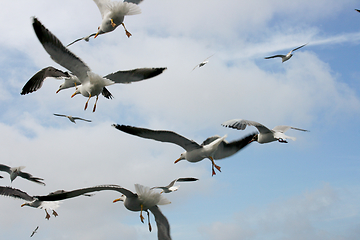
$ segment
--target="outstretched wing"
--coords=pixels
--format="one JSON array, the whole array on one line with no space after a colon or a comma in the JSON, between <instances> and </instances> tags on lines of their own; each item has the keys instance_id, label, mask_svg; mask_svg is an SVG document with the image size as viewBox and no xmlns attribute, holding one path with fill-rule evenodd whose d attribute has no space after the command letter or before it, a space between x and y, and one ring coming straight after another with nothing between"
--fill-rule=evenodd
<instances>
[{"instance_id":1,"label":"outstretched wing","mask_svg":"<svg viewBox=\"0 0 360 240\"><path fill-rule=\"evenodd\" d=\"M109 79L117 83L127 83L136 82L151 78L156 76L160 74L165 70L168 68L137 68L139 69L135 69L126 71L120 71L106 75L106 76L103 77Z\"/></svg>"},{"instance_id":2,"label":"outstretched wing","mask_svg":"<svg viewBox=\"0 0 360 240\"><path fill-rule=\"evenodd\" d=\"M239 130L243 130L247 127L245 126L253 126L257 128L259 132L263 134L267 133L271 133L272 131L263 125L257 122L248 120L240 119L232 119L234 120L229 120L221 124L223 126L236 129Z\"/></svg>"},{"instance_id":3,"label":"outstretched wing","mask_svg":"<svg viewBox=\"0 0 360 240\"><path fill-rule=\"evenodd\" d=\"M87 78L87 73L90 69L83 61L70 51L66 48L64 46L56 36L54 35L37 20L37 18L33 18L33 27L36 34L39 40L47 52L53 60L74 74L79 78L79 81L82 81Z\"/></svg>"},{"instance_id":4,"label":"outstretched wing","mask_svg":"<svg viewBox=\"0 0 360 240\"><path fill-rule=\"evenodd\" d=\"M10 187L6 187L0 186L0 195L7 196L15 198L22 199L28 201L33 201L34 199L33 197L29 195L25 192L21 191L21 190Z\"/></svg>"},{"instance_id":5,"label":"outstretched wing","mask_svg":"<svg viewBox=\"0 0 360 240\"><path fill-rule=\"evenodd\" d=\"M10 174L11 172L11 171L10 167L2 164L0 164L0 171L2 171L6 172Z\"/></svg>"},{"instance_id":6,"label":"outstretched wing","mask_svg":"<svg viewBox=\"0 0 360 240\"><path fill-rule=\"evenodd\" d=\"M167 219L162 213L157 205L154 206L148 209L153 213L157 225L158 233L158 239L161 240L171 240L170 231L170 225Z\"/></svg>"},{"instance_id":7,"label":"outstretched wing","mask_svg":"<svg viewBox=\"0 0 360 240\"><path fill-rule=\"evenodd\" d=\"M278 131L284 133L288 130L290 129L302 131L307 132L309 131L307 130L302 129L289 126L283 125L279 125L281 126L277 126L273 128L274 131Z\"/></svg>"},{"instance_id":8,"label":"outstretched wing","mask_svg":"<svg viewBox=\"0 0 360 240\"><path fill-rule=\"evenodd\" d=\"M109 99L113 99L114 97L113 96L106 87L103 87L102 94L105 98Z\"/></svg>"},{"instance_id":9,"label":"outstretched wing","mask_svg":"<svg viewBox=\"0 0 360 240\"><path fill-rule=\"evenodd\" d=\"M293 51L295 51L307 45L308 44L303 44L305 45L302 45L292 50Z\"/></svg>"},{"instance_id":10,"label":"outstretched wing","mask_svg":"<svg viewBox=\"0 0 360 240\"><path fill-rule=\"evenodd\" d=\"M63 190L48 194L49 195L39 196L34 196L41 201L57 201L75 197L83 195L89 193L93 192L98 191L110 190L120 192L128 197L134 196L138 196L137 195L128 190L117 185L99 185L101 186L96 186L92 187L79 189L70 191L63 191Z\"/></svg>"},{"instance_id":11,"label":"outstretched wing","mask_svg":"<svg viewBox=\"0 0 360 240\"><path fill-rule=\"evenodd\" d=\"M93 121L85 119L78 117L73 117L74 120L81 120L89 122L91 122Z\"/></svg>"},{"instance_id":12,"label":"outstretched wing","mask_svg":"<svg viewBox=\"0 0 360 240\"><path fill-rule=\"evenodd\" d=\"M286 56L284 55L272 55L274 56L265 57L265 59L269 59L278 57L282 58Z\"/></svg>"},{"instance_id":13,"label":"outstretched wing","mask_svg":"<svg viewBox=\"0 0 360 240\"><path fill-rule=\"evenodd\" d=\"M251 134L247 136L238 140L237 140L230 142L225 141L225 140L220 143L214 155L214 159L219 160L217 159L222 159L230 156L236 153L245 147L249 144L250 144L252 139L253 139L256 134Z\"/></svg>"},{"instance_id":14,"label":"outstretched wing","mask_svg":"<svg viewBox=\"0 0 360 240\"><path fill-rule=\"evenodd\" d=\"M33 182L41 184L45 186L46 184L43 182L41 182L45 179L34 177L30 174L26 172L19 171L18 177L19 176Z\"/></svg>"},{"instance_id":15,"label":"outstretched wing","mask_svg":"<svg viewBox=\"0 0 360 240\"><path fill-rule=\"evenodd\" d=\"M130 126L115 124L111 125L121 131L144 138L151 139L158 141L172 143L179 145L187 151L190 151L196 149L201 148L201 146L195 142L184 137L176 133L171 131L159 130L154 130L143 128L139 128Z\"/></svg>"},{"instance_id":16,"label":"outstretched wing","mask_svg":"<svg viewBox=\"0 0 360 240\"><path fill-rule=\"evenodd\" d=\"M42 69L35 74L24 86L21 91L21 95L24 95L36 91L42 87L44 80L48 77L60 78L61 77L70 77L69 73L65 72L50 66Z\"/></svg>"},{"instance_id":17,"label":"outstretched wing","mask_svg":"<svg viewBox=\"0 0 360 240\"><path fill-rule=\"evenodd\" d=\"M70 43L71 44L66 45L66 47L68 47L75 43L79 41L84 40L88 42L90 38L91 37L96 35L96 33L93 33L88 36L77 39Z\"/></svg>"}]
</instances>

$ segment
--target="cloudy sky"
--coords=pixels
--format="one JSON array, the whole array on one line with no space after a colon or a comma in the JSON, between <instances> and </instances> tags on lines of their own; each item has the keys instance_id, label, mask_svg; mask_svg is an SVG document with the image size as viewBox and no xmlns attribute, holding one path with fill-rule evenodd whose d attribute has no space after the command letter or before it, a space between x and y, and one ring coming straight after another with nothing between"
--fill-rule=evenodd
<instances>
[{"instance_id":1,"label":"cloudy sky","mask_svg":"<svg viewBox=\"0 0 360 240\"><path fill-rule=\"evenodd\" d=\"M18 178L11 184L7 173L0 173L2 185L21 189L32 195L43 195L59 189L69 190L103 184L117 184L135 192L134 183L150 186L165 185L177 177L198 177L200 181L193 183L182 183L179 191L165 196L173 203L159 207L171 224L171 238L178 240L192 239L255 240L315 239L324 240L360 239L360 197L358 123L360 115L360 13L354 11L360 4L357 0L275 0L235 1L145 0L140 6L142 14L125 17L124 23L133 36L127 39L122 27L88 42L78 42L69 49L78 56L97 74L104 75L117 71L145 67L168 67L161 76L141 82L107 87L114 97L111 101L100 96L95 114L91 111L95 98L90 99L89 110L83 111L86 98L80 95L71 98L74 88L55 93L62 80L47 79L39 91L24 96L20 95L23 85L40 69L50 66L65 70L53 61L45 51L33 31L31 18L35 16L65 44L96 31L101 21L99 10L92 0L31 0L3 1L0 19L0 71L0 99L1 163L11 166L26 166L25 171L45 179L46 187ZM39 225L36 239L157 239L155 220L150 216L155 229L149 234L147 225L140 222L138 213L127 211L121 202L113 204L112 200L120 196L115 192L101 192L90 198L80 197L63 201L58 211L59 217L46 220L44 211L28 207L21 208L22 200L0 197L0 226L2 239L25 239ZM172 130L200 143L210 136L228 134L227 141L237 140L257 130L253 127L240 131L222 127L221 123L234 117L257 121L271 128L278 125L288 125L310 130L305 132L291 130L286 134L298 138L286 144L275 142L264 144L253 143L232 157L217 161L223 171L211 177L211 163L207 160L197 163L181 162L173 163L183 151L180 147L133 136L114 129L111 124L116 123L156 129ZM285 53L305 43L309 44L297 51L289 61L282 63L280 58L265 60L266 56ZM55 117L53 113L66 114L91 119L93 123L81 122L74 124L64 118ZM195 65L212 55L208 64L192 71Z\"/></svg>"}]
</instances>

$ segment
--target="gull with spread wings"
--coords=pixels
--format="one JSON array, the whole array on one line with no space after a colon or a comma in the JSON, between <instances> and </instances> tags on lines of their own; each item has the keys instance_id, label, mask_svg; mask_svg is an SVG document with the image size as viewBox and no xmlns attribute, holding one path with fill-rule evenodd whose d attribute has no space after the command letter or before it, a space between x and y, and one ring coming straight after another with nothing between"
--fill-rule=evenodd
<instances>
[{"instance_id":1,"label":"gull with spread wings","mask_svg":"<svg viewBox=\"0 0 360 240\"><path fill-rule=\"evenodd\" d=\"M265 57L265 59L269 59L279 57L283 60L281 61L284 62L288 60L293 56L292 52L297 50L307 45L308 44L303 44L305 45L302 45L292 50L288 53L285 55L272 55L274 56Z\"/></svg>"}]
</instances>

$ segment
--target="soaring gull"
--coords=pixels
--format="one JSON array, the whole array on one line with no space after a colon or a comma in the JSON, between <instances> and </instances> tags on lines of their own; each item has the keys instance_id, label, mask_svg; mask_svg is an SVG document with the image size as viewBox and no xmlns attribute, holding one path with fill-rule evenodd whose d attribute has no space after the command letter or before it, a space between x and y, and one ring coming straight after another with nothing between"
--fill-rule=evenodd
<instances>
[{"instance_id":1,"label":"soaring gull","mask_svg":"<svg viewBox=\"0 0 360 240\"><path fill-rule=\"evenodd\" d=\"M71 198L83 195L88 196L90 192L110 190L122 193L121 197L112 202L123 201L125 206L128 210L135 211L140 211L140 218L143 223L144 218L142 215L142 211L146 211L149 219L149 210L154 214L158 229L158 240L170 240L170 226L168 221L164 215L161 212L157 205L169 204L171 202L161 195L161 194L139 184L135 184L135 188L137 193L133 193L127 189L121 187L117 185L102 185L86 188L78 189L70 191L59 190L44 196L31 196L21 190L8 187L4 187L0 186L0 195L8 196L25 200L28 201L20 206L28 206L45 209L47 219L51 218L47 211L47 203ZM53 209L53 213L56 217L58 215ZM151 225L149 220L149 229L151 232Z\"/></svg>"},{"instance_id":2,"label":"soaring gull","mask_svg":"<svg viewBox=\"0 0 360 240\"><path fill-rule=\"evenodd\" d=\"M117 72L110 74L105 77L102 77L92 72L88 66L79 58L62 45L59 39L55 36L47 29L35 18L33 18L33 28L39 40L52 59L75 75L81 83L81 85L77 86L75 92L72 97L79 93L88 98L84 109L86 110L90 98L96 96L96 100L94 105L93 112L95 111L99 94L103 92L105 86L111 85L116 83L133 82L139 81L156 76L162 73L167 68L146 68L130 70L125 72Z\"/></svg>"},{"instance_id":3,"label":"soaring gull","mask_svg":"<svg viewBox=\"0 0 360 240\"><path fill-rule=\"evenodd\" d=\"M214 54L210 56L200 63L195 66L192 70L192 71L196 69L198 66L200 68L201 67L208 63L208 59L214 55Z\"/></svg>"},{"instance_id":4,"label":"soaring gull","mask_svg":"<svg viewBox=\"0 0 360 240\"><path fill-rule=\"evenodd\" d=\"M186 150L185 152L181 154L179 159L177 159L174 163L178 162L185 159L190 162L199 162L205 158L209 158L212 164L212 175L216 175L214 167L220 172L220 167L215 164L213 157L219 145L226 137L226 135L208 144L204 145L200 145L194 141L186 138L176 133L171 131L161 130L154 130L143 128L139 128L135 127L116 124L113 124L114 127L121 131L144 138L152 139L158 141L164 142L173 143L180 146Z\"/></svg>"},{"instance_id":5,"label":"soaring gull","mask_svg":"<svg viewBox=\"0 0 360 240\"><path fill-rule=\"evenodd\" d=\"M296 48L292 50L288 53L285 55L275 55L267 57L265 57L265 59L269 59L279 57L283 60L281 61L284 62L288 60L293 56L292 52L297 50L307 45L308 44L303 44L305 45L301 45L301 46Z\"/></svg>"},{"instance_id":6,"label":"soaring gull","mask_svg":"<svg viewBox=\"0 0 360 240\"><path fill-rule=\"evenodd\" d=\"M74 117L69 115L57 114L53 114L56 116L65 117L67 118L72 122L76 124L75 120L80 120L84 121L91 122L91 120L84 119L79 117Z\"/></svg>"},{"instance_id":7,"label":"soaring gull","mask_svg":"<svg viewBox=\"0 0 360 240\"><path fill-rule=\"evenodd\" d=\"M266 143L274 141L278 141L283 143L287 143L286 139L291 139L294 141L297 139L294 137L287 136L284 134L287 130L292 129L301 131L308 132L308 130L306 130L289 126L282 125L274 127L272 130L269 129L263 125L257 122L241 119L233 119L222 123L223 126L236 129L239 130L243 130L248 126L253 126L257 128L260 134L256 134L251 141L256 141L260 143Z\"/></svg>"},{"instance_id":8,"label":"soaring gull","mask_svg":"<svg viewBox=\"0 0 360 240\"><path fill-rule=\"evenodd\" d=\"M175 182L185 182L196 181L199 179L195 178L189 177L187 178L178 178L173 180L169 185L162 187L154 187L150 188L151 190L154 189L161 189L163 190L159 193L169 193L178 190L180 186L174 186Z\"/></svg>"},{"instance_id":9,"label":"soaring gull","mask_svg":"<svg viewBox=\"0 0 360 240\"><path fill-rule=\"evenodd\" d=\"M14 167L10 167L6 165L0 164L0 171L3 171L9 173L10 175L11 182L18 176L26 179L33 182L41 184L45 186L45 183L41 181L45 179L34 177L30 174L26 172L22 172L21 170L25 168L24 166Z\"/></svg>"},{"instance_id":10,"label":"soaring gull","mask_svg":"<svg viewBox=\"0 0 360 240\"><path fill-rule=\"evenodd\" d=\"M101 14L102 20L101 24L98 28L97 33L93 33L85 37L80 38L67 45L67 47L79 41L84 40L88 42L93 35L95 39L98 35L110 32L114 30L121 25L122 25L128 38L132 35L126 28L123 22L126 15L135 15L141 13L141 9L136 5L143 1L141 0L135 0L115 1L111 2L110 0L94 0L94 1L99 9Z\"/></svg>"},{"instance_id":11,"label":"soaring gull","mask_svg":"<svg viewBox=\"0 0 360 240\"><path fill-rule=\"evenodd\" d=\"M30 236L31 237L33 237L36 232L37 234L37 230L39 229L39 226L37 226Z\"/></svg>"}]
</instances>

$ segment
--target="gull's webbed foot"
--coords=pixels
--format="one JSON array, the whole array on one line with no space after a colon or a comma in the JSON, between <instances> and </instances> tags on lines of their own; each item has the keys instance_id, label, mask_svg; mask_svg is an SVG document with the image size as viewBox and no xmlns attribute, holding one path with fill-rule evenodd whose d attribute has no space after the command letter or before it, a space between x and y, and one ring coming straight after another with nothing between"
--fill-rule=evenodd
<instances>
[{"instance_id":1,"label":"gull's webbed foot","mask_svg":"<svg viewBox=\"0 0 360 240\"><path fill-rule=\"evenodd\" d=\"M113 21L113 19L110 19L110 21L113 28L114 26L114 29L116 25Z\"/></svg>"},{"instance_id":2,"label":"gull's webbed foot","mask_svg":"<svg viewBox=\"0 0 360 240\"><path fill-rule=\"evenodd\" d=\"M49 220L50 216L46 209L45 208L46 215L45 219Z\"/></svg>"},{"instance_id":3,"label":"gull's webbed foot","mask_svg":"<svg viewBox=\"0 0 360 240\"><path fill-rule=\"evenodd\" d=\"M57 217L58 215L56 211L54 209L52 212L53 216Z\"/></svg>"}]
</instances>

